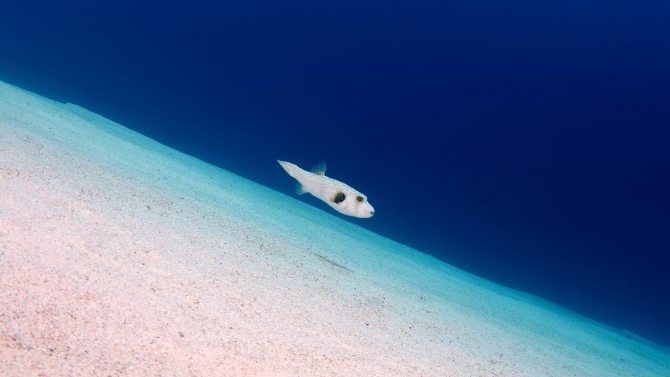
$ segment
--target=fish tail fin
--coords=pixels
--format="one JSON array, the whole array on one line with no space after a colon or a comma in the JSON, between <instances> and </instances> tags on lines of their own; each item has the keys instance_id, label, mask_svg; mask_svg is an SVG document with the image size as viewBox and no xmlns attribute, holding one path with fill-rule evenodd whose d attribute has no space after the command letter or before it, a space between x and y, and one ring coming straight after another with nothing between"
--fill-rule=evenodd
<instances>
[{"instance_id":1,"label":"fish tail fin","mask_svg":"<svg viewBox=\"0 0 670 377\"><path fill-rule=\"evenodd\" d=\"M278 162L282 167L291 177L295 177L295 173L301 169L296 165L289 162L278 160L277 159Z\"/></svg>"},{"instance_id":2,"label":"fish tail fin","mask_svg":"<svg viewBox=\"0 0 670 377\"><path fill-rule=\"evenodd\" d=\"M302 170L303 174L305 172L296 165L285 161L277 160L284 170L292 177L298 179ZM295 187L295 191L297 195L302 195L308 192L301 183L298 182Z\"/></svg>"}]
</instances>

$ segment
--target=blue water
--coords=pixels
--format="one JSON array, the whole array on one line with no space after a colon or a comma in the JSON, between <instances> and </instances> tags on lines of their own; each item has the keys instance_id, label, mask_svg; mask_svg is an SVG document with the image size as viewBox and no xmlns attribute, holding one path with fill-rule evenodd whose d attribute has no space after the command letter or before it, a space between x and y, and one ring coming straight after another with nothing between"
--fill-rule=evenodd
<instances>
[{"instance_id":1,"label":"blue water","mask_svg":"<svg viewBox=\"0 0 670 377\"><path fill-rule=\"evenodd\" d=\"M89 1L4 3L0 25L0 79L55 100L76 103L170 146L292 196L294 184L275 161L285 159L306 168L320 161L328 162L328 174L366 193L377 212L373 219L346 219L500 284L531 293L612 326L625 329L670 347L670 100L670 4L666 1L635 2L570 0L561 2L489 1L416 2L410 7L390 2L316 7L291 1L279 6L259 2L222 6L218 2L120 1L104 5ZM336 216L341 216L314 198L300 198Z\"/></svg>"}]
</instances>

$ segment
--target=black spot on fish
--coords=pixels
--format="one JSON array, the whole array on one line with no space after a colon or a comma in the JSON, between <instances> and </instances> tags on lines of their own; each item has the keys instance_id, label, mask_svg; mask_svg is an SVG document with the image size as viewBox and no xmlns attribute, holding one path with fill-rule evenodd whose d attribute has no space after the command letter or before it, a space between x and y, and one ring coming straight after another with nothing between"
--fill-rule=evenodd
<instances>
[{"instance_id":1,"label":"black spot on fish","mask_svg":"<svg viewBox=\"0 0 670 377\"><path fill-rule=\"evenodd\" d=\"M335 203L338 204L342 202L346 199L346 195L342 192L337 192L333 199L334 204Z\"/></svg>"}]
</instances>

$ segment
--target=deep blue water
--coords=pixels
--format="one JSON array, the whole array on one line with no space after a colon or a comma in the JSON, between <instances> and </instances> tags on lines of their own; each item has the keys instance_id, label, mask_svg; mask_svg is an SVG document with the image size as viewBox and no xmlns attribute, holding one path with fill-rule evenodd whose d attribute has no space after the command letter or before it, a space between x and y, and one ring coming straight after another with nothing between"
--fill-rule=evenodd
<instances>
[{"instance_id":1,"label":"deep blue water","mask_svg":"<svg viewBox=\"0 0 670 377\"><path fill-rule=\"evenodd\" d=\"M316 7L294 2L279 6L258 2L221 6L220 2L122 1L103 5L88 1L50 2L14 2L2 5L0 28L0 79L58 101L76 103L170 146L292 196L294 183L275 162L279 157L307 168L320 161L328 162L328 174L366 193L377 212L373 219L346 219L500 284L531 293L615 327L626 329L670 347L670 21L670 4L666 1L513 1L487 1L417 2L411 7L390 2ZM314 198L299 198L337 215Z\"/></svg>"}]
</instances>

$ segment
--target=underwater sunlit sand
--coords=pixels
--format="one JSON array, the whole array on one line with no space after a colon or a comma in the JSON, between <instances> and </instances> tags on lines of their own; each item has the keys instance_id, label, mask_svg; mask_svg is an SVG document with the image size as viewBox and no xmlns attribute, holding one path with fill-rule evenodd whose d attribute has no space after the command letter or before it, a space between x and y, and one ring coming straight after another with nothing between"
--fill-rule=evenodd
<instances>
[{"instance_id":1,"label":"underwater sunlit sand","mask_svg":"<svg viewBox=\"0 0 670 377\"><path fill-rule=\"evenodd\" d=\"M0 376L94 376L111 375L250 376L670 376L670 352L625 331L610 328L529 295L493 284L301 202L293 194L288 176L286 193L279 193L171 149L75 105L57 103L0 82Z\"/></svg>"}]
</instances>

